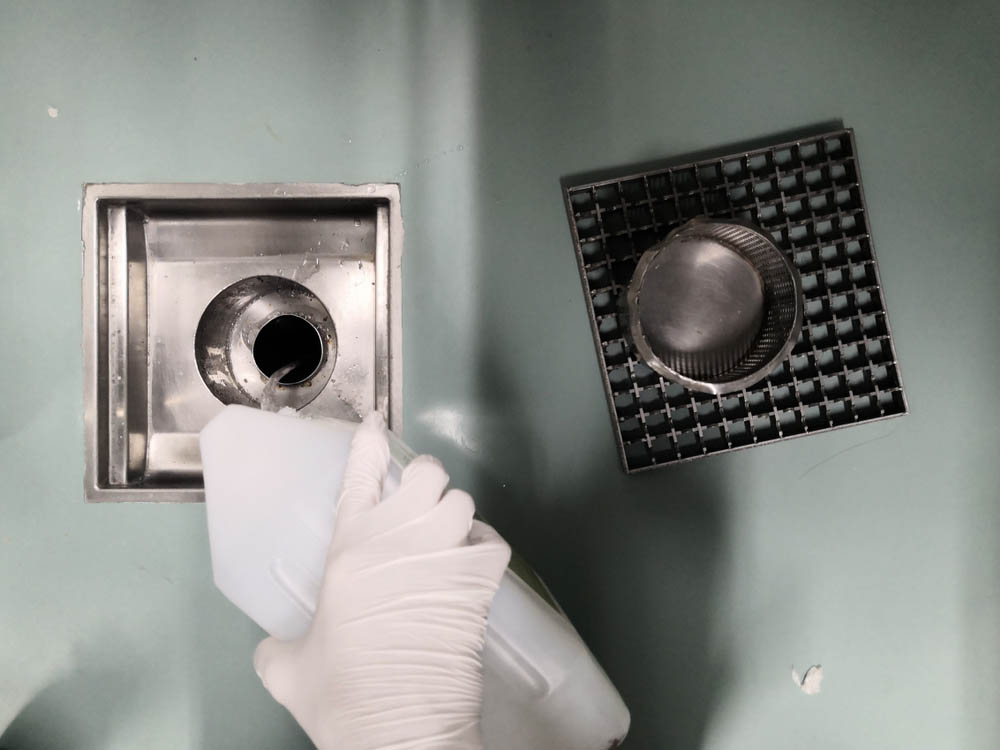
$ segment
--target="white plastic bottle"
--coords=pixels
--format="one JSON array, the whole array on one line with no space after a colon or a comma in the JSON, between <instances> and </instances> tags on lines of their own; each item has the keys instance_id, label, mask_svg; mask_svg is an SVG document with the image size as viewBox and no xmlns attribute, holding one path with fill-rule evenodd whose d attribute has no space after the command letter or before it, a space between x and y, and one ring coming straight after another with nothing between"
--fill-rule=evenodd
<instances>
[{"instance_id":1,"label":"white plastic bottle","mask_svg":"<svg viewBox=\"0 0 1000 750\"><path fill-rule=\"evenodd\" d=\"M313 614L336 514L336 502L355 424L347 422L270 413L240 406L227 406L201 433L209 537L214 579L222 593L270 634L282 639L297 638L306 630ZM603 750L617 745L628 731L629 713L620 696L573 627L532 572L507 570L490 611L484 654L484 698L482 724L485 750ZM385 489L391 492L412 455L399 440L390 439L393 457Z\"/></svg>"}]
</instances>

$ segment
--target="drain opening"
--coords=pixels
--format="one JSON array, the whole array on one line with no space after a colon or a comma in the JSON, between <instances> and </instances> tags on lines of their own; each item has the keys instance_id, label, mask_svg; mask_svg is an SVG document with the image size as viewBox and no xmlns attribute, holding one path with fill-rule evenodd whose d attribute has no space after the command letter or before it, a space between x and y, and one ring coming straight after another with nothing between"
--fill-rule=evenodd
<instances>
[{"instance_id":1,"label":"drain opening","mask_svg":"<svg viewBox=\"0 0 1000 750\"><path fill-rule=\"evenodd\" d=\"M304 382L314 375L322 363L324 349L322 340L318 330L310 323L297 315L280 315L263 326L259 332L253 346L254 361L261 372L268 377L281 368L292 363L297 363L296 367L279 380L281 385L294 385Z\"/></svg>"}]
</instances>

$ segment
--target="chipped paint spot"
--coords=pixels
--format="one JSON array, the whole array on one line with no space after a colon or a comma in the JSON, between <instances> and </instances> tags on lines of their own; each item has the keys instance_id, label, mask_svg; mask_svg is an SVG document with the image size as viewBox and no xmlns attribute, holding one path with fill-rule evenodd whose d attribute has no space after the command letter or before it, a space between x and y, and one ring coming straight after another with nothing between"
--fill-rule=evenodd
<instances>
[{"instance_id":1,"label":"chipped paint spot","mask_svg":"<svg viewBox=\"0 0 1000 750\"><path fill-rule=\"evenodd\" d=\"M793 666L792 671L792 681L807 695L814 695L819 693L821 689L821 684L823 677L823 669L821 665L815 665L808 668L801 678Z\"/></svg>"},{"instance_id":2,"label":"chipped paint spot","mask_svg":"<svg viewBox=\"0 0 1000 750\"><path fill-rule=\"evenodd\" d=\"M48 116L53 119L57 118L59 114L59 109L50 105L47 109Z\"/></svg>"}]
</instances>

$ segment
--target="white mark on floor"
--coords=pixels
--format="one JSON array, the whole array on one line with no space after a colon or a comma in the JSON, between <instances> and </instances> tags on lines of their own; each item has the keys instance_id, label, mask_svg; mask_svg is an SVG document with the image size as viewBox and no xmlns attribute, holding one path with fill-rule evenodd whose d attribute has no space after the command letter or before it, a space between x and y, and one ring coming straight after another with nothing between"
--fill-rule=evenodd
<instances>
[{"instance_id":1,"label":"white mark on floor","mask_svg":"<svg viewBox=\"0 0 1000 750\"><path fill-rule=\"evenodd\" d=\"M52 106L48 106L47 109L48 116L53 119L57 118L59 114L58 108Z\"/></svg>"},{"instance_id":2,"label":"white mark on floor","mask_svg":"<svg viewBox=\"0 0 1000 750\"><path fill-rule=\"evenodd\" d=\"M802 479L817 469L829 462L850 451L860 448L889 437L898 429L898 424L883 434L860 442L843 449L821 460L799 475L798 479Z\"/></svg>"},{"instance_id":3,"label":"white mark on floor","mask_svg":"<svg viewBox=\"0 0 1000 750\"><path fill-rule=\"evenodd\" d=\"M814 695L819 693L821 689L821 684L823 677L823 669L821 665L815 665L808 668L803 676L800 676L793 666L792 671L792 680L802 691L805 695Z\"/></svg>"},{"instance_id":4,"label":"white mark on floor","mask_svg":"<svg viewBox=\"0 0 1000 750\"><path fill-rule=\"evenodd\" d=\"M440 151L435 155L427 157L409 166L415 168L420 168L430 164L432 160L436 160L443 157L446 157L455 153L464 151L464 144L457 145ZM395 179L407 175L407 169L403 169L395 174Z\"/></svg>"}]
</instances>

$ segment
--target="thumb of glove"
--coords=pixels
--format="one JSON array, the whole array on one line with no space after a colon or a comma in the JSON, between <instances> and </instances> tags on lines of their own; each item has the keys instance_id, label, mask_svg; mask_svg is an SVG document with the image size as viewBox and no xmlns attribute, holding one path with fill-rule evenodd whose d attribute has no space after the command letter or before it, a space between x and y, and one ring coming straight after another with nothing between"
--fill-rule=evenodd
<instances>
[{"instance_id":1,"label":"thumb of glove","mask_svg":"<svg viewBox=\"0 0 1000 750\"><path fill-rule=\"evenodd\" d=\"M269 636L257 646L253 659L254 668L264 686L278 703L287 707L287 701L295 692L295 682L301 680L300 670L296 668L298 652L298 643L293 641L282 641Z\"/></svg>"}]
</instances>

